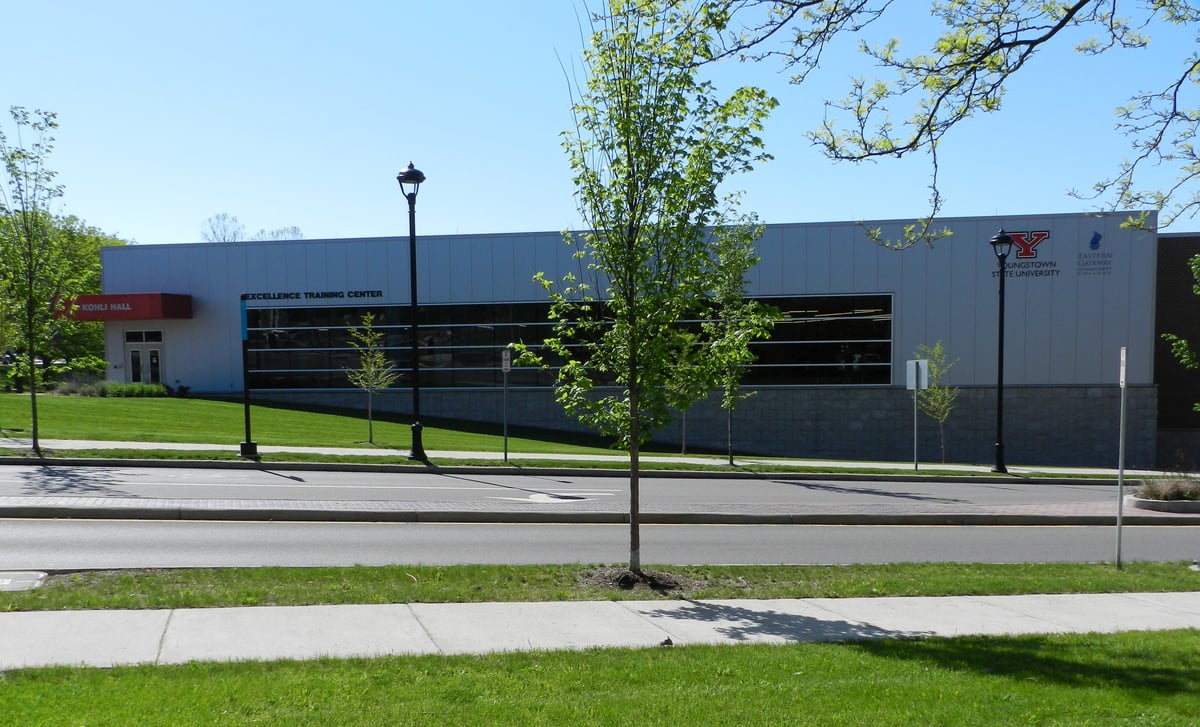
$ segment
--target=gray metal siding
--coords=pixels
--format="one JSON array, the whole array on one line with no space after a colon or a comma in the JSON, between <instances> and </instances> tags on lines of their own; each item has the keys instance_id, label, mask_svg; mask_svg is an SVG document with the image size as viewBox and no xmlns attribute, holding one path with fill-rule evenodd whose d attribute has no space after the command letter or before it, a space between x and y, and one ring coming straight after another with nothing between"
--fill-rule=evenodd
<instances>
[{"instance_id":1,"label":"gray metal siding","mask_svg":"<svg viewBox=\"0 0 1200 727\"><path fill-rule=\"evenodd\" d=\"M748 294L759 296L883 293L893 295L893 385L903 385L903 363L921 345L942 341L951 359L959 359L947 383L965 386L988 386L996 377L997 264L988 241L1001 227L1011 232L1048 231L1051 237L1036 247L1036 259L1010 261L1040 265L1016 269L1007 280L1006 384L1017 386L1106 385L1116 382L1119 347L1130 348L1128 380L1133 386L1153 383L1155 233L1121 228L1125 215L1076 215L943 219L953 237L898 253L870 243L861 223L769 225L756 246L762 262L748 274ZM371 303L404 305L409 301L408 238L391 237L360 240L317 240L125 246L102 249L104 292L167 292L193 295L194 318L189 321L111 323L106 338L114 365L123 358L123 330L163 328L171 378L198 391L225 392L240 390L240 294L250 292L381 290L384 297ZM419 292L422 304L544 301L546 293L531 279L539 270L555 281L579 266L559 232L418 237ZM325 304L329 301L254 301L255 306ZM905 222L868 223L895 237ZM1095 253L1105 254L1103 266L1089 268ZM1056 270L1052 276L1030 276L1036 270ZM1098 233L1098 250L1089 246Z\"/></svg>"}]
</instances>

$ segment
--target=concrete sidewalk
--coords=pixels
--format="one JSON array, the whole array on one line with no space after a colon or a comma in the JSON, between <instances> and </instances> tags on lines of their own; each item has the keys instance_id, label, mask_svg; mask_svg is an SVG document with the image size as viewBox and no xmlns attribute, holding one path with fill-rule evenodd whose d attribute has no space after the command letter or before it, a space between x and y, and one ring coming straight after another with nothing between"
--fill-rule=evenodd
<instances>
[{"instance_id":1,"label":"concrete sidewalk","mask_svg":"<svg viewBox=\"0 0 1200 727\"><path fill-rule=\"evenodd\" d=\"M990 474L990 465L947 464L921 461L916 469L913 462L822 460L816 459L735 457L735 466L748 467L784 466L834 470L888 470L897 475L923 475L922 469L977 474ZM200 451L239 453L239 445L200 443L177 443L44 439L40 441L45 456L52 457L55 450L143 450ZM366 457L407 457L410 451L380 447L349 448L257 445L260 454L295 453ZM1077 476L1116 477L1118 473L1114 468L1094 467L1062 467L1009 465L1008 470L1012 476ZM509 452L509 460L559 461L567 466L580 462L624 462L629 459L624 453L602 454L578 454ZM440 464L452 464L456 461L501 461L505 456L499 452L435 451L429 449L426 456ZM718 455L685 455L643 454L640 459L645 464L670 463L724 465L728 459ZM1 437L0 447L12 450L29 450L32 442L26 438ZM1126 470L1125 475L1129 477L1155 476L1163 473L1143 470ZM179 466L197 466L196 462L163 463ZM339 464L329 463L328 468L337 468ZM253 465L248 460L242 464Z\"/></svg>"},{"instance_id":2,"label":"concrete sidewalk","mask_svg":"<svg viewBox=\"0 0 1200 727\"><path fill-rule=\"evenodd\" d=\"M675 600L529 603L410 604L113 611L21 612L0 614L0 671L54 665L104 667L140 664L174 664L190 662L369 657L388 655L453 654L608 647L661 647L666 645L788 643L945 636L1100 632L1200 628L1200 592L1179 593L698 601Z\"/></svg>"}]
</instances>

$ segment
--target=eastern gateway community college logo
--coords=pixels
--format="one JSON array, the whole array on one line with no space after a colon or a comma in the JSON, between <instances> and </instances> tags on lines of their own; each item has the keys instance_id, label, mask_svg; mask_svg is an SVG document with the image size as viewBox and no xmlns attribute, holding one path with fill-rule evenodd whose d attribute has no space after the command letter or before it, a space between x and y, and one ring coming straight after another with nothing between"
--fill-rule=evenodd
<instances>
[{"instance_id":1,"label":"eastern gateway community college logo","mask_svg":"<svg viewBox=\"0 0 1200 727\"><path fill-rule=\"evenodd\" d=\"M1103 236L1098 232L1094 232L1089 242L1087 252L1079 252L1077 260L1078 276L1106 276L1111 274L1113 263L1113 253L1101 249L1101 243Z\"/></svg>"}]
</instances>

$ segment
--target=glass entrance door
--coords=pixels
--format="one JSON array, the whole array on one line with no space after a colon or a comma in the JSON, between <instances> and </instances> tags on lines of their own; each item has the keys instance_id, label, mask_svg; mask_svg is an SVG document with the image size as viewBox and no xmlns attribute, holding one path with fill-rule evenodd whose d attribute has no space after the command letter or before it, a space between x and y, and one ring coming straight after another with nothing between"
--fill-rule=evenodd
<instances>
[{"instance_id":1,"label":"glass entrance door","mask_svg":"<svg viewBox=\"0 0 1200 727\"><path fill-rule=\"evenodd\" d=\"M162 358L163 344L161 331L126 331L126 366L128 383L161 384L163 379L162 370Z\"/></svg>"},{"instance_id":2,"label":"glass entrance door","mask_svg":"<svg viewBox=\"0 0 1200 727\"><path fill-rule=\"evenodd\" d=\"M161 373L161 348L137 348L129 347L128 352L128 359L129 383L159 384L162 380Z\"/></svg>"}]
</instances>

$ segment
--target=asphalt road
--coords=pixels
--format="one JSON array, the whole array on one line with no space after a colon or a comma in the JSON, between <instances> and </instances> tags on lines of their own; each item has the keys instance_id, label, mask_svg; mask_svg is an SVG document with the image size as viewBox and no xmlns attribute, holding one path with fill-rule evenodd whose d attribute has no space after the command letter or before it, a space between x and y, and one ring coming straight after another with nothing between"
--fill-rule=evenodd
<instances>
[{"instance_id":1,"label":"asphalt road","mask_svg":"<svg viewBox=\"0 0 1200 727\"><path fill-rule=\"evenodd\" d=\"M622 562L628 559L628 525L279 522L220 522L160 520L36 520L0 519L0 569L70 569L213 566L507 563ZM512 507L584 512L587 508L628 511L627 476L394 473L262 469L0 466L0 497L16 500L50 497L133 503L150 500L222 502L238 510L238 501L379 502L432 504L452 512L493 512ZM854 526L778 525L642 525L643 562L670 564L739 563L834 563L926 561L1007 562L1094 562L1114 559L1115 527ZM643 512L790 508L873 512L890 508L920 512L980 506L1012 507L1073 506L1103 509L1116 503L1115 485L1086 483L1034 484L1018 480L852 481L800 476L748 479L684 476L645 478L641 498ZM1192 560L1200 555L1200 528L1162 525L1124 528L1123 557L1128 560Z\"/></svg>"},{"instance_id":2,"label":"asphalt road","mask_svg":"<svg viewBox=\"0 0 1200 727\"><path fill-rule=\"evenodd\" d=\"M78 496L85 497L279 500L380 501L488 504L522 502L545 504L593 503L628 508L628 476L585 476L407 473L176 468L0 466L0 496ZM1113 484L1033 484L1016 480L999 482L965 479L961 481L842 481L803 476L749 479L680 476L642 478L641 504L647 509L727 504L808 506L919 505L1023 505L1115 502L1116 488Z\"/></svg>"},{"instance_id":3,"label":"asphalt road","mask_svg":"<svg viewBox=\"0 0 1200 727\"><path fill-rule=\"evenodd\" d=\"M628 525L302 523L61 520L0 520L0 570L66 570L94 568L276 566L330 566L402 564L529 563L618 563L628 561ZM1111 562L1115 554L1115 527L1067 527L711 526L642 526L642 560L648 564L825 564L905 562ZM1200 533L1195 527L1153 526L1123 528L1123 560L1192 560L1200 556Z\"/></svg>"}]
</instances>

